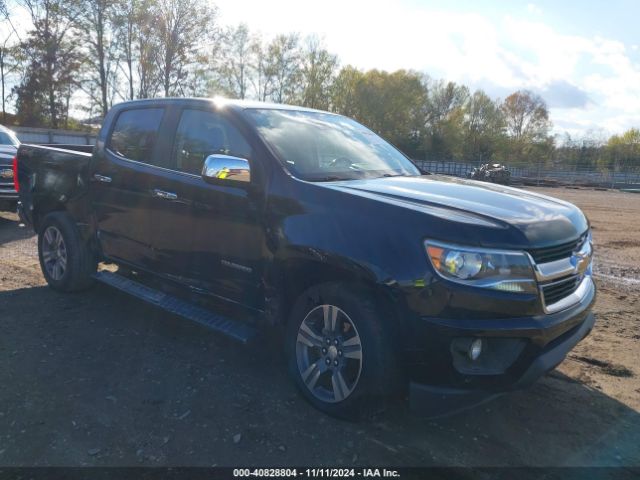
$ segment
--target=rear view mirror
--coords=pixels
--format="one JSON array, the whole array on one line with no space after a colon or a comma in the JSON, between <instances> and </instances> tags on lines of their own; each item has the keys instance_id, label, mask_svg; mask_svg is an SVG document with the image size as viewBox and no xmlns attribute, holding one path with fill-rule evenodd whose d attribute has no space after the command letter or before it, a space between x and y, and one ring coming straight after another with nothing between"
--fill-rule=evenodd
<instances>
[{"instance_id":1,"label":"rear view mirror","mask_svg":"<svg viewBox=\"0 0 640 480\"><path fill-rule=\"evenodd\" d=\"M250 166L248 160L238 157L221 154L215 154L207 157L204 163L202 172L202 176L205 181L219 183L226 180L230 181L245 182L249 183L251 178L250 171Z\"/></svg>"}]
</instances>

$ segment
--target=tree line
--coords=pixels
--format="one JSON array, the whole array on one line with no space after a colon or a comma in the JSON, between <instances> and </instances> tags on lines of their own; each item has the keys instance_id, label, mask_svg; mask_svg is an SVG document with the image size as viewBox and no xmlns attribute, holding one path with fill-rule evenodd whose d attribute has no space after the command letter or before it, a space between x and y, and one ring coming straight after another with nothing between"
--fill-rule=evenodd
<instances>
[{"instance_id":1,"label":"tree line","mask_svg":"<svg viewBox=\"0 0 640 480\"><path fill-rule=\"evenodd\" d=\"M432 78L423 73L410 70L390 72L378 70L364 71L349 65L341 66L339 59L317 36L302 37L292 32L266 39L245 25L221 26L217 9L209 0L10 0L0 5L8 34L0 40L0 74L3 120L8 123L7 106L11 104L16 114L10 119L20 125L73 128L79 124L69 112L77 112L98 122L113 104L132 99L166 96L222 96L301 105L344 114L362 122L414 158L482 163L497 162L532 166L571 165L576 168L604 168L621 170L638 167L640 155L640 132L633 130L609 139L553 137L548 108L543 99L531 91L519 90L503 99L493 99L481 90L471 91L467 86ZM21 31L14 24L17 8L28 14L30 25L29 31Z\"/></svg>"}]
</instances>

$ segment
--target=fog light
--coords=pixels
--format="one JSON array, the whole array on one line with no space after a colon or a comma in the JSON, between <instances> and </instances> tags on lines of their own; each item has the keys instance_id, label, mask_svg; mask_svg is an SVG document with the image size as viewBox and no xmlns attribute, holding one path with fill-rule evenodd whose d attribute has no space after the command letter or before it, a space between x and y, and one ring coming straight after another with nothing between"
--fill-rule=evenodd
<instances>
[{"instance_id":1,"label":"fog light","mask_svg":"<svg viewBox=\"0 0 640 480\"><path fill-rule=\"evenodd\" d=\"M482 352L482 348L483 344L482 339L475 339L471 344L468 350L468 357L473 361L477 360Z\"/></svg>"}]
</instances>

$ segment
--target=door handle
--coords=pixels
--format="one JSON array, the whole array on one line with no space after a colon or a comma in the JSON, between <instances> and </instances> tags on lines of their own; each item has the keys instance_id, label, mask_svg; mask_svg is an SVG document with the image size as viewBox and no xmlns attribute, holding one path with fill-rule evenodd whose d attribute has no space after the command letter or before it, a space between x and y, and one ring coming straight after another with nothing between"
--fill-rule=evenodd
<instances>
[{"instance_id":1,"label":"door handle","mask_svg":"<svg viewBox=\"0 0 640 480\"><path fill-rule=\"evenodd\" d=\"M160 198L167 200L177 200L178 198L177 194L170 192L163 191L158 189L154 189L152 192L155 197Z\"/></svg>"},{"instance_id":2,"label":"door handle","mask_svg":"<svg viewBox=\"0 0 640 480\"><path fill-rule=\"evenodd\" d=\"M112 178L107 176L104 176L99 174L95 174L94 173L93 178L99 182L104 183L110 183L112 182Z\"/></svg>"}]
</instances>

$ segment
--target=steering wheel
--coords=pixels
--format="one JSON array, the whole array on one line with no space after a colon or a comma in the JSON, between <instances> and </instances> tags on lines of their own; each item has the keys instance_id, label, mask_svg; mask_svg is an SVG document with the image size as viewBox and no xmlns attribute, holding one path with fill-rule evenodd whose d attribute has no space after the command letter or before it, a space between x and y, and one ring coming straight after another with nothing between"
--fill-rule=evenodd
<instances>
[{"instance_id":1,"label":"steering wheel","mask_svg":"<svg viewBox=\"0 0 640 480\"><path fill-rule=\"evenodd\" d=\"M349 158L345 157L337 157L335 158L329 162L329 166L332 167L342 166L348 168L352 168L353 164L353 163Z\"/></svg>"}]
</instances>

